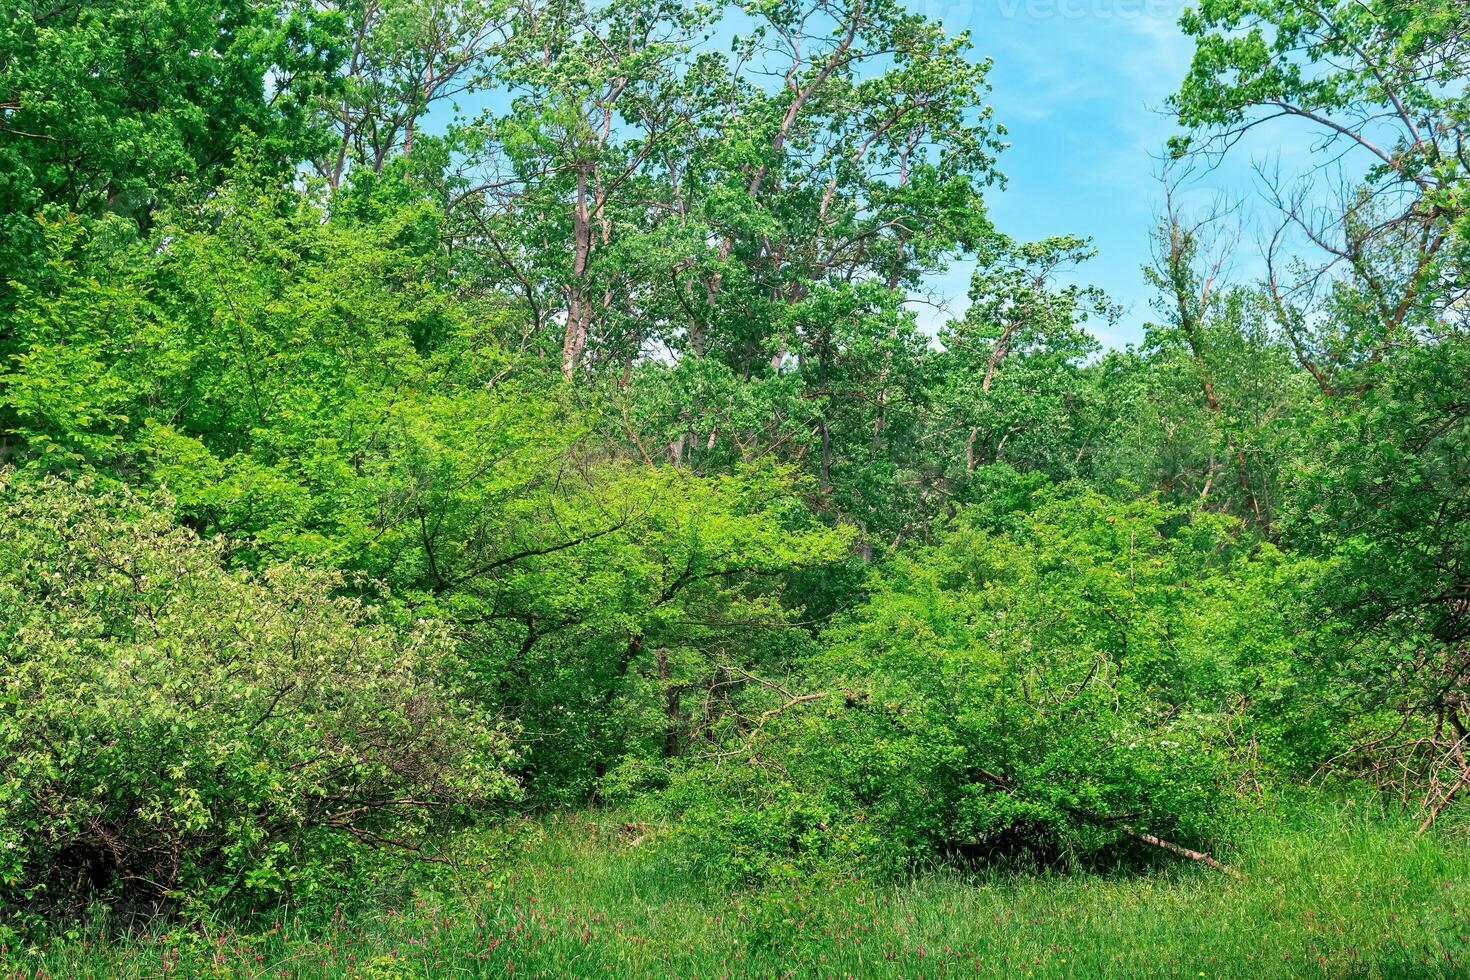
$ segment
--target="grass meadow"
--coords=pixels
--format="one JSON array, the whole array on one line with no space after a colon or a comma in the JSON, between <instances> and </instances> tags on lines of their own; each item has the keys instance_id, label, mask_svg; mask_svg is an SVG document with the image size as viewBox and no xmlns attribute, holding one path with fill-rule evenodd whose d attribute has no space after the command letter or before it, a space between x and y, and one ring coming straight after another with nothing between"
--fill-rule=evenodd
<instances>
[{"instance_id":1,"label":"grass meadow","mask_svg":"<svg viewBox=\"0 0 1470 980\"><path fill-rule=\"evenodd\" d=\"M1141 873L1032 870L932 871L901 883L880 885L838 877L742 891L691 880L654 840L632 838L616 815L591 814L523 824L475 841L455 867L411 887L399 884L326 921L306 921L287 912L250 930L209 923L158 925L122 933L102 923L76 929L46 945L6 949L6 978L283 977L451 978L460 977L1088 977L1424 977L1470 975L1470 851L1461 828L1416 838L1411 822L1341 801L1248 821L1228 857L1238 879L1181 860Z\"/></svg>"}]
</instances>

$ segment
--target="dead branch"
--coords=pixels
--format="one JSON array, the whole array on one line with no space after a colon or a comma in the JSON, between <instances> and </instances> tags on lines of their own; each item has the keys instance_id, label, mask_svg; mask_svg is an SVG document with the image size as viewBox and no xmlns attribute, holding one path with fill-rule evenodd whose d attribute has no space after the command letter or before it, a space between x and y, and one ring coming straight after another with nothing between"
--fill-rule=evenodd
<instances>
[{"instance_id":1,"label":"dead branch","mask_svg":"<svg viewBox=\"0 0 1470 980\"><path fill-rule=\"evenodd\" d=\"M1203 864L1211 868L1236 878L1243 877L1240 872L1217 861L1207 853L1194 850L1160 838L1155 835L1142 832L1124 824L1120 829L1134 839L1177 855Z\"/></svg>"}]
</instances>

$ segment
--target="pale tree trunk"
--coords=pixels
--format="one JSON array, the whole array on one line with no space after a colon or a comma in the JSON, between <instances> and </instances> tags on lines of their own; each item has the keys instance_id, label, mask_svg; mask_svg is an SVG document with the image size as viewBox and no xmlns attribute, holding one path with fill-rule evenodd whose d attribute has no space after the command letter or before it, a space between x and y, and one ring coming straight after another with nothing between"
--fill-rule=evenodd
<instances>
[{"instance_id":1,"label":"pale tree trunk","mask_svg":"<svg viewBox=\"0 0 1470 980\"><path fill-rule=\"evenodd\" d=\"M589 262L592 242L592 226L588 204L588 167L584 164L578 172L576 199L573 218L574 258L571 281L568 291L568 309L562 357L562 374L568 380L573 379L579 366L586 343L591 311L589 307L585 278Z\"/></svg>"},{"instance_id":2,"label":"pale tree trunk","mask_svg":"<svg viewBox=\"0 0 1470 980\"><path fill-rule=\"evenodd\" d=\"M877 400L878 408L874 422L872 440L872 451L875 455L881 449L883 429L885 425L889 399L888 380L892 369L893 353L891 347L885 354L884 366L881 372ZM899 285L908 236L900 231L894 266L889 275L886 284L888 290L896 290ZM909 182L909 159L917 144L919 136L917 130L909 139L900 159L898 187L906 187ZM892 116L876 129L851 158L854 165L859 164L874 140L879 136L899 117L900 113ZM822 212L824 218L828 201L835 186L835 177L823 199ZM897 338L897 324L889 330L890 342Z\"/></svg>"}]
</instances>

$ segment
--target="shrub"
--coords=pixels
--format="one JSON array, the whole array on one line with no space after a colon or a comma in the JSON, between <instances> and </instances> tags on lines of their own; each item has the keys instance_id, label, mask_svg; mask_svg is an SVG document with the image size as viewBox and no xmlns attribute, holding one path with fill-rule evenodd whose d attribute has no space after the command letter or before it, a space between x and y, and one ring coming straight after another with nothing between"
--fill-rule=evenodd
<instances>
[{"instance_id":1,"label":"shrub","mask_svg":"<svg viewBox=\"0 0 1470 980\"><path fill-rule=\"evenodd\" d=\"M1237 746L1233 732L1251 727L1244 690L1265 692L1288 651L1280 605L1291 601L1280 556L1267 546L1252 554L1235 521L1144 500L1122 504L1091 492L1064 491L1045 499L1006 534L975 526L965 513L939 543L891 561L875 575L871 598L828 633L807 700L768 706L741 748L728 748L678 781L669 800L697 851L743 877L768 877L768 868L811 863L821 852L872 869L893 869L945 858L1109 862L1134 856L1148 835L1203 849L1222 838L1246 746Z\"/></svg>"},{"instance_id":2,"label":"shrub","mask_svg":"<svg viewBox=\"0 0 1470 980\"><path fill-rule=\"evenodd\" d=\"M153 905L184 895L213 904L285 894L300 902L349 880L353 859L365 849L387 847L414 853L431 825L463 819L515 790L504 768L510 756L505 733L476 719L453 691L454 648L443 630L431 623L397 627L360 601L336 596L342 582L330 575L284 565L257 576L224 569L219 547L173 524L165 501L146 501L93 483L31 482L0 471L0 873L0 903L7 909L65 910L94 897Z\"/></svg>"}]
</instances>

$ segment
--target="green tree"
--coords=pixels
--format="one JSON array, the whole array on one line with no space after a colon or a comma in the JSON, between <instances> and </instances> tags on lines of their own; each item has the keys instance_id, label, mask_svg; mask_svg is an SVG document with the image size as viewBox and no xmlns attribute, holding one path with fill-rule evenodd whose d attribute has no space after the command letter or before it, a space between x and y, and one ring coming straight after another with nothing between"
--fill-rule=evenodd
<instances>
[{"instance_id":1,"label":"green tree","mask_svg":"<svg viewBox=\"0 0 1470 980\"><path fill-rule=\"evenodd\" d=\"M1272 119L1288 118L1345 150L1362 175L1332 207L1316 206L1308 191L1280 192L1282 227L1268 246L1267 292L1284 339L1321 394L1316 420L1290 462L1281 528L1285 539L1326 559L1316 600L1330 615L1322 629L1319 668L1335 699L1348 703L1349 740L1364 746L1368 773L1385 773L1383 752L1393 757L1391 784L1424 800L1430 822L1470 777L1460 746L1465 732L1467 606L1466 602L1464 453L1467 334L1465 329L1467 164L1464 151L1469 104L1463 9L1440 1L1301 4L1262 0L1215 0L1184 16L1183 27L1196 38L1196 58L1174 104L1198 151L1226 150L1245 129ZM1296 233L1310 248L1294 269L1281 258Z\"/></svg>"},{"instance_id":2,"label":"green tree","mask_svg":"<svg viewBox=\"0 0 1470 980\"><path fill-rule=\"evenodd\" d=\"M349 170L358 165L380 175L395 155L410 156L422 135L425 117L446 101L479 91L490 83L489 68L495 44L507 20L502 4L477 0L351 0L324 6L341 17L339 32L343 49L340 84L321 93L312 106L313 121L324 133L311 158L315 170L334 190L342 187Z\"/></svg>"},{"instance_id":3,"label":"green tree","mask_svg":"<svg viewBox=\"0 0 1470 980\"><path fill-rule=\"evenodd\" d=\"M1302 362L1327 392L1355 381L1337 374L1380 359L1412 332L1430 330L1438 312L1459 295L1465 278L1465 239L1453 231L1466 220L1470 171L1464 152L1470 115L1470 52L1462 28L1464 10L1453 0L1299 3L1288 0L1209 0L1184 15L1180 24L1197 42L1191 70L1171 102L1192 135L1178 139L1174 148L1211 154L1227 151L1248 128L1283 119L1310 130L1364 173L1361 186L1349 186L1335 201L1316 200L1310 186L1272 188L1284 219L1267 252L1274 259L1269 278L1281 322ZM1329 275L1321 275L1322 263L1312 263L1289 279L1284 256L1293 230L1308 246L1323 251Z\"/></svg>"},{"instance_id":4,"label":"green tree","mask_svg":"<svg viewBox=\"0 0 1470 980\"><path fill-rule=\"evenodd\" d=\"M328 89L340 53L335 20L308 4L265 4L234 0L179 3L119 1L53 4L11 0L0 18L0 162L0 214L5 215L0 248L20 256L35 242L29 217L47 204L81 216L113 211L146 225L166 188L184 178L207 188L230 162L245 130L250 132L265 159L284 170L313 150L316 137L307 123L310 101Z\"/></svg>"},{"instance_id":5,"label":"green tree","mask_svg":"<svg viewBox=\"0 0 1470 980\"><path fill-rule=\"evenodd\" d=\"M1063 478L1073 475L1085 446L1085 434L1077 428L1089 385L1080 363L1098 347L1082 325L1095 316L1109 323L1118 314L1100 290L1060 282L1073 268L1096 254L1088 241L1070 235L1021 244L1000 235L981 254L981 261L971 279L970 305L962 319L950 323L940 336L945 347L943 404L955 437L948 439L952 455L963 459L961 485L978 466L1009 461Z\"/></svg>"}]
</instances>

